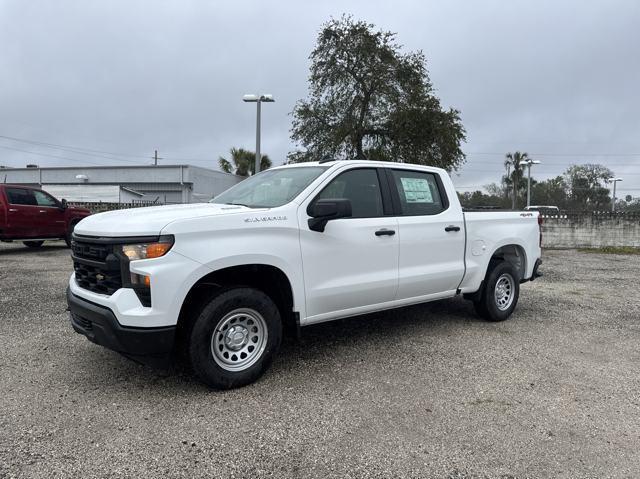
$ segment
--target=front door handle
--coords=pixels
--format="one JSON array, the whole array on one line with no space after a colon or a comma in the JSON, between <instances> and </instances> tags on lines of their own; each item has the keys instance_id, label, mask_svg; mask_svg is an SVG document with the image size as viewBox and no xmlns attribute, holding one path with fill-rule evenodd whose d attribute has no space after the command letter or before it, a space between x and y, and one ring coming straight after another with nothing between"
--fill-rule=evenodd
<instances>
[{"instance_id":1,"label":"front door handle","mask_svg":"<svg viewBox=\"0 0 640 479\"><path fill-rule=\"evenodd\" d=\"M18 212L18 209L15 209L11 208L7 211L12 212Z\"/></svg>"},{"instance_id":2,"label":"front door handle","mask_svg":"<svg viewBox=\"0 0 640 479\"><path fill-rule=\"evenodd\" d=\"M446 227L445 226L445 231L447 232L456 231L454 232L460 231L460 227L458 226L450 225Z\"/></svg>"},{"instance_id":3,"label":"front door handle","mask_svg":"<svg viewBox=\"0 0 640 479\"><path fill-rule=\"evenodd\" d=\"M386 229L382 229L375 232L376 237L377 236L391 236L395 235L395 231L393 230Z\"/></svg>"}]
</instances>

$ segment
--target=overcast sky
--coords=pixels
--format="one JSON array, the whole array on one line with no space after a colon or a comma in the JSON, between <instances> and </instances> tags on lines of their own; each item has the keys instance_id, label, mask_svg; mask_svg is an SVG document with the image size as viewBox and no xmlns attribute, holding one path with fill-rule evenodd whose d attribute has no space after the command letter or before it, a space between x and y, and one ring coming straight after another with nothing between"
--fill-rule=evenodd
<instances>
[{"instance_id":1,"label":"overcast sky","mask_svg":"<svg viewBox=\"0 0 640 479\"><path fill-rule=\"evenodd\" d=\"M608 166L625 181L618 185L624 194L640 195L640 1L540 1L332 1L120 1L0 0L0 165L17 166L34 163L44 166L149 163L156 147L165 164L186 163L217 168L217 158L234 146L255 149L255 105L241 102L244 93L273 93L277 103L264 105L262 149L279 165L293 147L289 138L292 105L307 94L308 58L322 22L345 13L395 32L406 50L423 50L427 57L430 77L444 106L459 109L467 132L467 163L453 180L460 190L476 189L494 181L503 173L503 156L507 151L522 150L544 163L533 170L538 179L561 174L571 163L598 162ZM36 142L97 150L90 156L40 145ZM3 137L19 138L33 143L11 140ZM120 161L109 159L115 151Z\"/></svg>"}]
</instances>

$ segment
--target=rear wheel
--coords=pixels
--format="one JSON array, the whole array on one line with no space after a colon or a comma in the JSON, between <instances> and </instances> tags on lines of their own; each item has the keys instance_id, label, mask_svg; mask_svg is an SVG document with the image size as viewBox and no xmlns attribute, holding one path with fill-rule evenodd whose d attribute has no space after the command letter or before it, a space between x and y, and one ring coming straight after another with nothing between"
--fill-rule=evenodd
<instances>
[{"instance_id":1,"label":"rear wheel","mask_svg":"<svg viewBox=\"0 0 640 479\"><path fill-rule=\"evenodd\" d=\"M42 246L44 242L45 241L24 241L23 244L28 247L31 248L38 248Z\"/></svg>"},{"instance_id":2,"label":"rear wheel","mask_svg":"<svg viewBox=\"0 0 640 479\"><path fill-rule=\"evenodd\" d=\"M508 319L516 307L519 296L519 277L515 268L509 262L502 261L492 264L485 280L484 287L479 300L474 302L474 306L477 313L486 320L493 321L502 321Z\"/></svg>"},{"instance_id":3,"label":"rear wheel","mask_svg":"<svg viewBox=\"0 0 640 479\"><path fill-rule=\"evenodd\" d=\"M227 389L244 386L257 380L268 368L280 345L282 333L282 325L278 308L266 294L253 288L235 288L223 292L214 297L201 311L187 337L188 358L195 373L208 386L218 389Z\"/></svg>"}]
</instances>

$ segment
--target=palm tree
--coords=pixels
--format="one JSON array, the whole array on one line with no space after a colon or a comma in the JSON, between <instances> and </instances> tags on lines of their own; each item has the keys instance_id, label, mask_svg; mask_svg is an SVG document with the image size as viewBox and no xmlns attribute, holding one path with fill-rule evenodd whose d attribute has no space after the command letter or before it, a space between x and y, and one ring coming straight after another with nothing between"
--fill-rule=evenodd
<instances>
[{"instance_id":1,"label":"palm tree","mask_svg":"<svg viewBox=\"0 0 640 479\"><path fill-rule=\"evenodd\" d=\"M529 158L528 153L524 153L517 151L513 153L507 153L504 165L507 170L507 181L510 181L512 189L512 209L516 209L517 196L518 188L519 190L524 174L524 168ZM514 171L511 173L511 168Z\"/></svg>"},{"instance_id":2,"label":"palm tree","mask_svg":"<svg viewBox=\"0 0 640 479\"><path fill-rule=\"evenodd\" d=\"M232 147L230 150L230 161L223 157L219 157L219 165L222 171L242 176L247 176L255 174L255 153L245 149ZM272 166L272 162L267 155L261 155L260 170L262 171L268 169Z\"/></svg>"}]
</instances>

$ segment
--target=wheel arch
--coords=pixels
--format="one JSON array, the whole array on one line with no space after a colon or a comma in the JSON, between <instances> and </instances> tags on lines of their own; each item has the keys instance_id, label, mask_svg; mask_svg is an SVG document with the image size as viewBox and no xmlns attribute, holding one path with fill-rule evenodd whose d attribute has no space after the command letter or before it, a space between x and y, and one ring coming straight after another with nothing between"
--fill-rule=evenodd
<instances>
[{"instance_id":1,"label":"wheel arch","mask_svg":"<svg viewBox=\"0 0 640 479\"><path fill-rule=\"evenodd\" d=\"M517 243L509 243L497 247L491 255L486 268L484 277L486 277L490 270L492 264L498 261L506 261L512 265L518 274L517 281L522 281L526 274L528 265L526 251L522 245Z\"/></svg>"},{"instance_id":2,"label":"wheel arch","mask_svg":"<svg viewBox=\"0 0 640 479\"><path fill-rule=\"evenodd\" d=\"M182 303L178 317L176 338L179 342L187 335L192 324L202 308L215 294L233 287L251 287L262 291L274 301L280 312L284 329L296 331L299 325L298 313L294 311L294 293L291 280L281 268L270 264L262 263L252 263L225 267L209 272L196 281L188 291Z\"/></svg>"}]
</instances>

